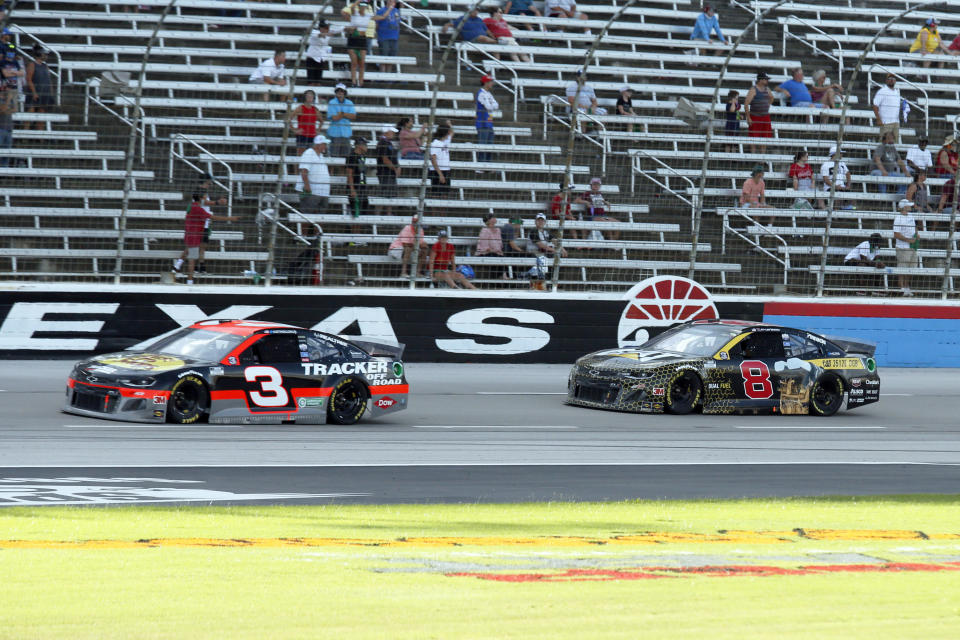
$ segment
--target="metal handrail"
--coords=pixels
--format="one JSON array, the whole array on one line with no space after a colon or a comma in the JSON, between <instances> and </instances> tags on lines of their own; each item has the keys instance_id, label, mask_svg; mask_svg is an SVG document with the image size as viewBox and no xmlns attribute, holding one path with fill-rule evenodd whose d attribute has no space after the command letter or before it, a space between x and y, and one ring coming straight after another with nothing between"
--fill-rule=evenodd
<instances>
[{"instance_id":1,"label":"metal handrail","mask_svg":"<svg viewBox=\"0 0 960 640\"><path fill-rule=\"evenodd\" d=\"M200 173L205 174L209 173L215 183L227 192L228 204L228 215L232 212L233 182L233 173L229 165L218 157L188 137L180 133L173 133L170 138L169 180L173 181L173 170L174 158L178 159L191 168ZM184 141L198 149L212 160L217 162L227 170L227 184L225 185L214 177L211 173L196 165L185 155L183 148ZM179 152L175 151L179 145Z\"/></svg>"},{"instance_id":2,"label":"metal handrail","mask_svg":"<svg viewBox=\"0 0 960 640\"><path fill-rule=\"evenodd\" d=\"M769 227L758 222L746 214L740 208L729 208L724 215L723 227L725 231L729 231L743 240L752 246L761 253L766 255L784 266L783 284L788 285L788 273L790 269L790 255L788 251L784 251L784 259L780 259L776 254L761 246L758 242L754 242L750 237L731 226L728 221L728 216L732 213L742 217L754 225L762 228L767 231L767 235L772 236L775 240L780 242L786 249L789 245L785 239L779 235L770 232Z\"/></svg>"},{"instance_id":3,"label":"metal handrail","mask_svg":"<svg viewBox=\"0 0 960 640\"><path fill-rule=\"evenodd\" d=\"M571 123L554 113L553 108L555 105L564 104L568 109L572 108L567 99L556 95L549 95L545 97L543 104L544 110L543 135L545 140L546 134L548 118L560 123L568 129L572 127ZM587 113L581 113L577 116L593 122L602 130L602 138L603 142L599 142L592 137L585 134L580 134L587 141L601 148L601 170L605 172L606 168L606 162L609 151L608 145L609 141L606 135L606 127L603 122Z\"/></svg>"},{"instance_id":4,"label":"metal handrail","mask_svg":"<svg viewBox=\"0 0 960 640\"><path fill-rule=\"evenodd\" d=\"M427 22L427 29L426 33L413 26L412 20L405 22L401 16L401 24L420 37L426 39L428 43L428 62L432 67L433 61L433 39L431 34L433 33L433 21L429 16L408 3L404 0L397 0L397 3L422 18Z\"/></svg>"},{"instance_id":5,"label":"metal handrail","mask_svg":"<svg viewBox=\"0 0 960 640\"><path fill-rule=\"evenodd\" d=\"M504 68L512 74L515 81L518 80L518 74L513 68L480 48L475 44L471 42L463 42L457 44L457 84L461 86L461 78L460 71L461 53L463 62L466 66L483 75L486 73L482 68L477 66L470 61L465 50L467 48L460 45L468 45L495 62ZM518 116L518 91L508 86L495 78L493 78L494 83L505 90L513 96L513 119L516 120ZM516 88L517 83L513 84Z\"/></svg>"},{"instance_id":6,"label":"metal handrail","mask_svg":"<svg viewBox=\"0 0 960 640\"><path fill-rule=\"evenodd\" d=\"M272 207L269 205L278 203L290 210L287 216L296 215L303 220L297 224L304 223L314 228L318 237L322 237L323 233L322 227L318 224L312 221L304 214L283 200L272 193L265 193L261 195L261 207L258 208L258 216L271 222L275 222L277 227L287 232L293 239L306 245L312 245L311 241L300 233L293 230L288 227L281 222L275 206Z\"/></svg>"},{"instance_id":7,"label":"metal handrail","mask_svg":"<svg viewBox=\"0 0 960 640\"><path fill-rule=\"evenodd\" d=\"M52 75L56 77L56 86L57 106L61 106L61 102L62 80L60 71L62 68L62 58L59 52L51 47L41 39L25 31L20 27L15 25L11 25L11 31L17 35L24 35L43 47L47 51L52 53L56 56L57 62L57 71L50 70ZM17 42L18 48L26 57L35 62L37 62L33 57L26 53L20 45L19 36Z\"/></svg>"},{"instance_id":8,"label":"metal handrail","mask_svg":"<svg viewBox=\"0 0 960 640\"><path fill-rule=\"evenodd\" d=\"M99 89L99 79L95 78L90 78L85 85L84 120L84 125L89 126L89 104L92 102L116 117L126 125L130 125L133 121L127 116L113 109L99 98L99 92L95 95L91 94L91 87L95 87ZM145 162L145 141L146 137L144 120L145 116L145 111L141 106L137 105L126 96L117 96L117 101L124 101L124 107L135 107L139 109L140 117L140 125L138 131L140 135L140 159L141 163Z\"/></svg>"},{"instance_id":9,"label":"metal handrail","mask_svg":"<svg viewBox=\"0 0 960 640\"><path fill-rule=\"evenodd\" d=\"M872 94L871 89L874 84L883 87L882 83L876 82L872 80L872 74L875 67L895 76L899 80L914 88L922 93L925 99L927 106L923 107L916 102L903 98L909 104L924 112L924 133L929 134L929 97L927 91L915 83L896 73L891 71L879 63L874 63L867 69L868 77L867 87L868 95L868 103L872 103Z\"/></svg>"},{"instance_id":10,"label":"metal handrail","mask_svg":"<svg viewBox=\"0 0 960 640\"><path fill-rule=\"evenodd\" d=\"M837 83L842 83L843 63L843 50L842 43L830 34L824 31L815 25L793 14L787 16L787 20L794 20L825 36L834 42L840 52L840 56L836 57L831 53L824 51L812 43L801 37L790 32L788 23L783 24L782 45L782 55L786 58L786 38L789 37L808 47L817 53L838 63Z\"/></svg>"},{"instance_id":11,"label":"metal handrail","mask_svg":"<svg viewBox=\"0 0 960 640\"><path fill-rule=\"evenodd\" d=\"M634 191L635 181L635 174L638 173L667 191L690 206L691 206L691 220L695 214L695 207L694 203L669 186L668 181L660 182L654 177L643 170L640 165L640 156L642 155L653 160L658 164L665 168L672 174L688 183L691 190L695 190L696 186L693 181L651 154L645 150L641 149L637 149L630 152L633 157L633 161L631 164L631 191Z\"/></svg>"},{"instance_id":12,"label":"metal handrail","mask_svg":"<svg viewBox=\"0 0 960 640\"><path fill-rule=\"evenodd\" d=\"M760 10L758 0L753 0L749 4L745 4L736 0L730 0L730 5L735 6L747 12L753 14L755 19L758 18ZM754 39L758 39L758 30L759 20L754 25ZM702 9L705 0L701 0L700 4Z\"/></svg>"}]
</instances>

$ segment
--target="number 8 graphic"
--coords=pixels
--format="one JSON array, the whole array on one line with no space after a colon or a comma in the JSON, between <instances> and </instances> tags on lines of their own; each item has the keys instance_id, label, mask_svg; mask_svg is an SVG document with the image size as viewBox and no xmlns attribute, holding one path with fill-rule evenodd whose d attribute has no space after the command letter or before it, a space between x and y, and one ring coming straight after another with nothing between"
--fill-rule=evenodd
<instances>
[{"instance_id":1,"label":"number 8 graphic","mask_svg":"<svg viewBox=\"0 0 960 640\"><path fill-rule=\"evenodd\" d=\"M283 381L282 376L276 368L265 366L252 366L245 369L244 374L247 382L259 382L261 391L250 391L249 395L254 404L261 407L274 407L287 406L289 399L287 391L282 385ZM273 395L265 395L261 392L270 393ZM266 380L258 380L258 378L269 378Z\"/></svg>"},{"instance_id":2,"label":"number 8 graphic","mask_svg":"<svg viewBox=\"0 0 960 640\"><path fill-rule=\"evenodd\" d=\"M747 397L751 399L765 399L770 398L773 394L773 388L770 378L770 373L767 365L763 361L750 360L744 361L740 364L740 370L744 380L744 390Z\"/></svg>"}]
</instances>

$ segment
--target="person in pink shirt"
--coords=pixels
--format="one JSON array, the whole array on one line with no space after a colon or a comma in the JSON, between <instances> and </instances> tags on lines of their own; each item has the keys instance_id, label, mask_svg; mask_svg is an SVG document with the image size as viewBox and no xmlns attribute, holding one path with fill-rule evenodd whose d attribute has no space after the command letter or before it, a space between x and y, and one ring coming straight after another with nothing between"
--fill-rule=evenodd
<instances>
[{"instance_id":1,"label":"person in pink shirt","mask_svg":"<svg viewBox=\"0 0 960 640\"><path fill-rule=\"evenodd\" d=\"M496 38L498 45L519 46L516 40L513 36L510 27L504 18L502 9L497 7L489 10L490 17L483 20L490 35ZM510 54L513 61L529 62L529 57L524 54L519 54L514 53ZM495 56L499 59L499 54Z\"/></svg>"},{"instance_id":2,"label":"person in pink shirt","mask_svg":"<svg viewBox=\"0 0 960 640\"><path fill-rule=\"evenodd\" d=\"M476 251L476 256L503 256L503 243L500 230L497 226L497 219L491 212L483 215L484 226L479 233Z\"/></svg>"},{"instance_id":3,"label":"person in pink shirt","mask_svg":"<svg viewBox=\"0 0 960 640\"><path fill-rule=\"evenodd\" d=\"M765 184L763 178L764 170L759 164L752 169L751 177L744 181L740 198L740 206L746 208L769 208L765 200ZM773 218L769 217L766 224L768 225L772 224Z\"/></svg>"},{"instance_id":4,"label":"person in pink shirt","mask_svg":"<svg viewBox=\"0 0 960 640\"><path fill-rule=\"evenodd\" d=\"M401 277L408 277L408 269L413 251L416 225L419 216L414 215L410 224L403 227L397 236L389 246L388 251L388 256L402 263ZM425 270L429 256L429 248L424 239L424 232L421 226L419 234L419 262L421 271Z\"/></svg>"}]
</instances>

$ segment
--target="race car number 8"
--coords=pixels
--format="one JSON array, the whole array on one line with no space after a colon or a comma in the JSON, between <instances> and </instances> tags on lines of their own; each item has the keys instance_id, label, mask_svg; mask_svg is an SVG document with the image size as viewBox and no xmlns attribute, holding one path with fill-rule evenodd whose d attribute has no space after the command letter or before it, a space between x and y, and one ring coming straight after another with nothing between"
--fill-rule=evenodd
<instances>
[{"instance_id":1,"label":"race car number 8","mask_svg":"<svg viewBox=\"0 0 960 640\"><path fill-rule=\"evenodd\" d=\"M770 398L773 394L773 388L770 378L770 373L767 365L763 361L744 360L740 365L740 369L744 382L744 387L745 395L751 399L765 399Z\"/></svg>"},{"instance_id":2,"label":"race car number 8","mask_svg":"<svg viewBox=\"0 0 960 640\"><path fill-rule=\"evenodd\" d=\"M289 399L287 391L282 385L283 381L282 376L276 368L265 366L252 366L245 369L244 374L247 382L258 382L260 386L260 391L249 391L249 397L259 407L272 407L287 406Z\"/></svg>"}]
</instances>

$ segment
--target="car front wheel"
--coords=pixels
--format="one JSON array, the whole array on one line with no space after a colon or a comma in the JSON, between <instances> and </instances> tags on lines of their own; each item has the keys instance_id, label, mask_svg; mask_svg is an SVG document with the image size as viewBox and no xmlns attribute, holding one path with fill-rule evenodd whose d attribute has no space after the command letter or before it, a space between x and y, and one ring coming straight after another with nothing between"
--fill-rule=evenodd
<instances>
[{"instance_id":1,"label":"car front wheel","mask_svg":"<svg viewBox=\"0 0 960 640\"><path fill-rule=\"evenodd\" d=\"M209 410L209 395L206 385L200 377L193 375L187 375L176 381L172 388L168 402L167 413L168 421L181 424L189 424L199 421Z\"/></svg>"},{"instance_id":2,"label":"car front wheel","mask_svg":"<svg viewBox=\"0 0 960 640\"><path fill-rule=\"evenodd\" d=\"M352 425L358 423L366 411L369 394L366 386L360 381L354 378L347 377L340 380L334 387L329 399L328 410L328 418L329 422L340 425Z\"/></svg>"},{"instance_id":3,"label":"car front wheel","mask_svg":"<svg viewBox=\"0 0 960 640\"><path fill-rule=\"evenodd\" d=\"M669 412L675 414L689 414L698 406L702 398L703 390L702 383L698 375L690 371L682 371L672 379L666 391L666 407Z\"/></svg>"},{"instance_id":4,"label":"car front wheel","mask_svg":"<svg viewBox=\"0 0 960 640\"><path fill-rule=\"evenodd\" d=\"M827 416L833 416L840 408L843 401L843 385L839 378L835 376L825 376L818 379L811 390L810 397L810 412L812 415Z\"/></svg>"}]
</instances>

